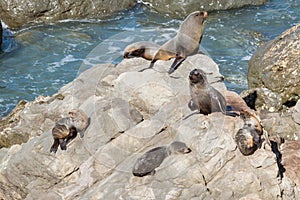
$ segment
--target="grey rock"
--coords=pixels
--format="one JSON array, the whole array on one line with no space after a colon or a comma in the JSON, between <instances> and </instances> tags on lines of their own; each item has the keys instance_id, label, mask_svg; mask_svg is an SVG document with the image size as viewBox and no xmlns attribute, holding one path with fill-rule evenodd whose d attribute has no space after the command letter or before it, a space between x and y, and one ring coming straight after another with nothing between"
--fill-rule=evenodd
<instances>
[{"instance_id":1,"label":"grey rock","mask_svg":"<svg viewBox=\"0 0 300 200\"><path fill-rule=\"evenodd\" d=\"M257 50L253 55L249 62L248 77L248 83L250 89L254 88L263 87L267 88L272 91L277 93L281 96L282 100L282 104L291 101L298 101L300 94L299 73L300 51L300 24L299 24L287 30L273 40L268 42Z\"/></svg>"},{"instance_id":2,"label":"grey rock","mask_svg":"<svg viewBox=\"0 0 300 200\"><path fill-rule=\"evenodd\" d=\"M92 1L88 0L71 0L67 1L53 0L25 0L21 2L13 2L9 0L4 0L0 2L0 17L12 29L21 27L22 26L33 21L40 22L51 22L63 19L71 19L94 18L104 17L121 10L127 9L134 5L137 2L133 0L117 1L113 1L103 0L105 1L96 0Z\"/></svg>"},{"instance_id":3,"label":"grey rock","mask_svg":"<svg viewBox=\"0 0 300 200\"><path fill-rule=\"evenodd\" d=\"M173 1L165 0L160 1L154 0L148 0L147 3L150 3L151 7L152 7L159 12L162 13L168 14L172 16L179 17L186 17L188 14L197 10L213 11L218 10L225 10L229 9L238 8L249 5L262 5L268 1L266 0L246 0L242 1L230 0L206 0L200 1L194 0L186 2L185 2L178 0Z\"/></svg>"},{"instance_id":4,"label":"grey rock","mask_svg":"<svg viewBox=\"0 0 300 200\"><path fill-rule=\"evenodd\" d=\"M292 117L295 122L300 125L300 102L299 99L296 105L295 104L294 110L292 114Z\"/></svg>"},{"instance_id":5,"label":"grey rock","mask_svg":"<svg viewBox=\"0 0 300 200\"><path fill-rule=\"evenodd\" d=\"M98 65L87 70L78 76L75 80L64 87L56 94L51 97L41 97L34 101L28 103L19 113L20 119L10 126L11 131L21 130L29 139L20 144L0 149L0 192L4 199L165 199L216 199L221 196L228 199L252 197L258 199L274 199L285 195L286 199L295 198L298 185L291 179L286 179L281 183L277 181L277 174L278 170L275 155L269 149L259 149L252 155L246 157L241 154L234 141L234 135L243 125L243 121L239 118L230 117L218 112L207 115L195 114L185 119L191 113L187 105L190 99L188 84L188 73L197 66L203 66L202 70L213 73L208 75L208 81L212 82L220 75L217 65L208 57L204 55L195 55L187 58L171 78L167 72L172 61L158 61L153 69L142 72L136 72L150 62L140 58L125 60L115 67L111 65ZM48 153L52 143L51 130L55 122L74 107L83 110L91 119L91 124L86 130L83 138L77 137L69 143L67 151L58 150L55 155ZM156 176L136 177L132 175L132 168L136 159L149 149L171 143L176 140L184 142L191 150L190 154L169 156L164 161L156 170ZM211 84L223 94L228 93L223 82Z\"/></svg>"}]
</instances>

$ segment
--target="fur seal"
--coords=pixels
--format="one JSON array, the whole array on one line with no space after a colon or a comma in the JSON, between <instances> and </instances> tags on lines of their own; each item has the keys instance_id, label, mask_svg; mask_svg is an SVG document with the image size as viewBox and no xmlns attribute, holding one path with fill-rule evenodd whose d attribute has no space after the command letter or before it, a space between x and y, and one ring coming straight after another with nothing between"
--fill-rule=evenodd
<instances>
[{"instance_id":1,"label":"fur seal","mask_svg":"<svg viewBox=\"0 0 300 200\"><path fill-rule=\"evenodd\" d=\"M238 131L236 135L235 136L235 140L240 151L245 156L253 154L257 149L261 147L262 142L261 137L263 134L263 129L260 123L258 118L253 114L247 111L241 111L241 116L240 114L241 120L242 118L244 122L244 126L240 129Z\"/></svg>"},{"instance_id":2,"label":"fur seal","mask_svg":"<svg viewBox=\"0 0 300 200\"><path fill-rule=\"evenodd\" d=\"M123 58L127 58L141 57L147 60L151 60L153 59L155 54L159 48L160 46L154 43L145 41L141 41L129 45L125 48L123 54Z\"/></svg>"},{"instance_id":3,"label":"fur seal","mask_svg":"<svg viewBox=\"0 0 300 200\"><path fill-rule=\"evenodd\" d=\"M84 135L84 132L89 125L90 123L90 118L81 110L77 109L73 109L69 112L69 116L62 118L56 122L56 123L52 130L52 134L54 141L53 145L51 146L50 151L56 153L58 146L60 146L62 151L67 149L67 144L73 140L77 135L78 131L79 132L81 137L85 136Z\"/></svg>"},{"instance_id":4,"label":"fur seal","mask_svg":"<svg viewBox=\"0 0 300 200\"><path fill-rule=\"evenodd\" d=\"M140 157L138 158L133 167L132 172L134 176L142 177L148 175L154 175L155 173L155 168L159 167L163 161L166 157L172 154L186 154L192 151L191 150L191 149L187 147L185 143L177 141L174 141L176 142L172 142L169 146L163 146L154 148L148 151Z\"/></svg>"},{"instance_id":5,"label":"fur seal","mask_svg":"<svg viewBox=\"0 0 300 200\"><path fill-rule=\"evenodd\" d=\"M224 114L229 114L226 110L226 101L222 94L217 90L211 86L208 83L206 75L204 71L200 69L195 69L190 72L189 77L190 85L189 83L190 88L191 100L188 105L191 110L199 110L201 114L207 115L213 112L221 112Z\"/></svg>"},{"instance_id":6,"label":"fur seal","mask_svg":"<svg viewBox=\"0 0 300 200\"><path fill-rule=\"evenodd\" d=\"M163 60L165 61L170 59L175 58L175 59L168 72L169 74L173 73L186 58L188 56L193 55L197 53L202 39L203 33L204 22L208 15L208 13L204 11L197 11L188 15L179 28L177 35L162 45L159 49L155 54L153 58L149 67L147 68L152 68L157 60Z\"/></svg>"}]
</instances>

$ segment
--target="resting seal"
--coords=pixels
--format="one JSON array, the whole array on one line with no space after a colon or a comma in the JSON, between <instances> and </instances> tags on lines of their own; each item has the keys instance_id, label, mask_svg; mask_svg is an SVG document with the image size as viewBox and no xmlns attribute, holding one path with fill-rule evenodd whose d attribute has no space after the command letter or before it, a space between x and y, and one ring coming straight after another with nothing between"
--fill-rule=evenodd
<instances>
[{"instance_id":1,"label":"resting seal","mask_svg":"<svg viewBox=\"0 0 300 200\"><path fill-rule=\"evenodd\" d=\"M164 60L166 61L175 58L175 59L168 72L169 74L173 73L186 58L188 56L193 55L197 53L202 39L203 33L204 22L208 15L207 12L196 11L187 16L181 25L178 32L176 36L165 43L159 48L151 62L150 66L146 69L153 67L154 63L158 60Z\"/></svg>"},{"instance_id":2,"label":"resting seal","mask_svg":"<svg viewBox=\"0 0 300 200\"><path fill-rule=\"evenodd\" d=\"M191 149L188 148L185 143L176 141L172 142L169 146L165 146L157 147L148 151L140 157L138 158L133 167L132 172L134 176L138 176L140 177L148 175L154 175L155 173L155 168L159 167L163 161L166 157L172 154L180 153L181 154L185 154L191 152Z\"/></svg>"},{"instance_id":3,"label":"resting seal","mask_svg":"<svg viewBox=\"0 0 300 200\"><path fill-rule=\"evenodd\" d=\"M247 111L241 111L241 116L240 114L241 120L242 118L244 122L244 126L240 129L238 131L236 135L235 136L235 140L240 151L243 155L250 155L254 153L257 149L261 147L262 142L261 137L263 133L263 129L257 117L253 114Z\"/></svg>"},{"instance_id":4,"label":"resting seal","mask_svg":"<svg viewBox=\"0 0 300 200\"><path fill-rule=\"evenodd\" d=\"M155 54L159 48L160 46L154 43L145 41L140 41L142 42L137 42L129 45L125 48L123 54L123 58L127 58L141 57L147 60L152 60Z\"/></svg>"}]
</instances>

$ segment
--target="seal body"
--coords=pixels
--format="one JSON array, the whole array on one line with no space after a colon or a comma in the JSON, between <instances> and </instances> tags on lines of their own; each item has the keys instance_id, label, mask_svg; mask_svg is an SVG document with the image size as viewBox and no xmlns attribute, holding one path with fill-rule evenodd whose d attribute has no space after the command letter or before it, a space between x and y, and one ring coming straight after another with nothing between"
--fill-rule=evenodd
<instances>
[{"instance_id":1,"label":"seal body","mask_svg":"<svg viewBox=\"0 0 300 200\"><path fill-rule=\"evenodd\" d=\"M165 61L170 59L175 58L175 59L169 70L169 74L173 73L186 58L186 57L197 53L199 49L200 43L202 39L203 33L204 22L207 16L208 16L207 12L196 11L187 16L181 25L178 32L176 36L165 43L159 48L151 62L150 67L151 68L157 60L165 60Z\"/></svg>"},{"instance_id":2,"label":"seal body","mask_svg":"<svg viewBox=\"0 0 300 200\"><path fill-rule=\"evenodd\" d=\"M85 136L84 135L84 132L89 125L90 123L90 118L81 110L77 109L73 109L69 112L69 116L62 118L56 122L56 123L52 130L52 135L54 140L53 144L50 149L50 152L52 152L56 153L59 145L62 151L67 149L67 144L73 140L77 135L78 131L79 132L81 137Z\"/></svg>"},{"instance_id":3,"label":"seal body","mask_svg":"<svg viewBox=\"0 0 300 200\"><path fill-rule=\"evenodd\" d=\"M160 46L154 43L145 41L141 41L129 45L125 48L123 54L123 58L127 58L141 57L147 60L151 60L153 59L155 54L159 48Z\"/></svg>"},{"instance_id":4,"label":"seal body","mask_svg":"<svg viewBox=\"0 0 300 200\"><path fill-rule=\"evenodd\" d=\"M242 120L243 118L244 124L242 128L238 130L237 134L235 136L235 140L240 151L245 156L253 154L261 145L262 144L261 137L263 133L263 129L260 123L258 118L253 114L247 111L241 111L241 115L240 116Z\"/></svg>"},{"instance_id":5,"label":"seal body","mask_svg":"<svg viewBox=\"0 0 300 200\"><path fill-rule=\"evenodd\" d=\"M177 141L176 141L167 146L165 146L157 147L148 151L136 160L136 161L133 167L132 172L134 176L138 176L140 177L148 175L154 175L155 173L155 168L159 167L163 161L166 157L172 154L180 153L181 154L185 154L191 152L191 150L185 145L187 144Z\"/></svg>"},{"instance_id":6,"label":"seal body","mask_svg":"<svg viewBox=\"0 0 300 200\"><path fill-rule=\"evenodd\" d=\"M188 105L191 110L199 110L201 114L207 115L213 112L222 112L223 114L227 114L226 111L226 101L222 94L217 90L208 84L207 78L204 71L200 69L195 69L190 72L189 76L190 84L190 88L191 100Z\"/></svg>"}]
</instances>

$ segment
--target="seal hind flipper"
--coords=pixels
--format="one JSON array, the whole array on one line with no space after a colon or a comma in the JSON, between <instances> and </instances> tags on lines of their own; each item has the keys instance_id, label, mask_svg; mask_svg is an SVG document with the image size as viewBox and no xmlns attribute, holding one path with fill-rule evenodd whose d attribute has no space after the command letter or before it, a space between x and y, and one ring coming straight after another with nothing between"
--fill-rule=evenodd
<instances>
[{"instance_id":1,"label":"seal hind flipper","mask_svg":"<svg viewBox=\"0 0 300 200\"><path fill-rule=\"evenodd\" d=\"M61 150L66 150L67 149L66 142L64 139L59 139L59 143Z\"/></svg>"},{"instance_id":2,"label":"seal hind flipper","mask_svg":"<svg viewBox=\"0 0 300 200\"><path fill-rule=\"evenodd\" d=\"M176 57L168 72L168 74L172 74L181 64L186 58L187 57L183 57L179 56L177 57Z\"/></svg>"},{"instance_id":3,"label":"seal hind flipper","mask_svg":"<svg viewBox=\"0 0 300 200\"><path fill-rule=\"evenodd\" d=\"M50 149L50 154L52 152L56 153L57 150L59 145L59 139L54 139L54 142Z\"/></svg>"},{"instance_id":4,"label":"seal hind flipper","mask_svg":"<svg viewBox=\"0 0 300 200\"><path fill-rule=\"evenodd\" d=\"M142 72L148 69L149 69L153 68L154 64L157 60L152 60L149 66L149 67L139 70L138 72Z\"/></svg>"}]
</instances>

